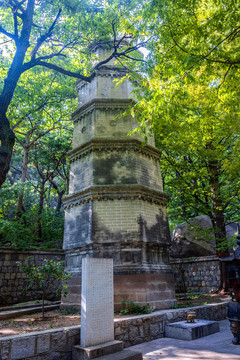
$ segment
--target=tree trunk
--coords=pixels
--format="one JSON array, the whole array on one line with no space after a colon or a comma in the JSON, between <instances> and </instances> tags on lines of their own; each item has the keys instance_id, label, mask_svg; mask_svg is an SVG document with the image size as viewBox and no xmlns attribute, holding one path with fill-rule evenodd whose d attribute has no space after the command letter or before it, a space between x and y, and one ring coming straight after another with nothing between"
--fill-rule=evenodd
<instances>
[{"instance_id":1,"label":"tree trunk","mask_svg":"<svg viewBox=\"0 0 240 360\"><path fill-rule=\"evenodd\" d=\"M8 173L10 167L10 163L12 155L13 148L15 141L15 137L13 132L10 127L10 125L5 113L1 109L1 105L0 108L0 187L5 182L7 173Z\"/></svg>"},{"instance_id":2,"label":"tree trunk","mask_svg":"<svg viewBox=\"0 0 240 360\"><path fill-rule=\"evenodd\" d=\"M221 194L221 190L219 178L220 178L220 166L217 160L213 160L209 162L210 183L211 187L211 195L213 210L213 219L212 219L215 231L216 244L217 248L217 254L219 257L226 256L228 253L227 249L221 249L221 246L227 245L222 242L226 239L225 222L223 206ZM226 268L225 263L221 262L220 269L221 275L221 279L220 290L224 291L228 291L227 279L226 272Z\"/></svg>"},{"instance_id":3,"label":"tree trunk","mask_svg":"<svg viewBox=\"0 0 240 360\"><path fill-rule=\"evenodd\" d=\"M44 309L44 302L45 294L43 289L42 294L42 320L44 321L45 317L44 314L45 316Z\"/></svg>"},{"instance_id":4,"label":"tree trunk","mask_svg":"<svg viewBox=\"0 0 240 360\"><path fill-rule=\"evenodd\" d=\"M28 166L29 152L30 148L29 147L29 135L27 132L26 141L26 145L24 148L24 156L22 166L21 183L21 187L18 199L17 212L20 216L24 211L23 200L24 196L25 180L26 182L27 170Z\"/></svg>"},{"instance_id":5,"label":"tree trunk","mask_svg":"<svg viewBox=\"0 0 240 360\"><path fill-rule=\"evenodd\" d=\"M61 190L63 191L58 191L58 200L56 208L56 212L59 213L60 213L61 208L62 204L62 198L65 192L65 190Z\"/></svg>"},{"instance_id":6,"label":"tree trunk","mask_svg":"<svg viewBox=\"0 0 240 360\"><path fill-rule=\"evenodd\" d=\"M29 41L32 25L35 0L28 0L27 7L22 18L22 28L20 36L15 43L16 45L16 52L6 78L4 84L2 92L0 96L0 186L4 183L8 171L9 171L12 154L15 138L13 131L11 130L9 122L6 115L19 79L23 71L24 71L23 64L26 52L30 45Z\"/></svg>"},{"instance_id":7,"label":"tree trunk","mask_svg":"<svg viewBox=\"0 0 240 360\"><path fill-rule=\"evenodd\" d=\"M38 217L38 236L40 241L42 238L42 221L41 217L42 215L44 202L45 186L45 182L43 179L41 183L40 194L39 202Z\"/></svg>"}]
</instances>

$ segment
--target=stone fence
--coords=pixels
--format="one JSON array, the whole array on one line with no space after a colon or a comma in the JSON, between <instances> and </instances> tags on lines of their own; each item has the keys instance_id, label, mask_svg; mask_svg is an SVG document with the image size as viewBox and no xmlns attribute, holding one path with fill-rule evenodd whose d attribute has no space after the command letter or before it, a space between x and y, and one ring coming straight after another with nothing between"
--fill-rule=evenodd
<instances>
[{"instance_id":1,"label":"stone fence","mask_svg":"<svg viewBox=\"0 0 240 360\"><path fill-rule=\"evenodd\" d=\"M37 265L41 265L44 259L56 259L61 261L64 260L64 255L63 251L53 252L55 251L44 251L40 250L30 251L18 251L12 250L5 248L0 248L0 305L7 305L16 303L21 302L25 302L31 300L41 299L41 295L36 293L36 291L32 292L31 291L23 292L23 290L27 287L28 283L26 278L26 274L21 270L17 264L18 261L22 262L29 257L33 258L31 261ZM47 294L46 299L51 300L56 300L56 292L53 290Z\"/></svg>"},{"instance_id":2,"label":"stone fence","mask_svg":"<svg viewBox=\"0 0 240 360\"><path fill-rule=\"evenodd\" d=\"M171 263L174 273L175 279L176 293L183 293L188 291L193 292L200 292L205 293L218 290L220 285L220 261L218 257L214 256L207 256L203 257L188 258L176 259L171 258Z\"/></svg>"},{"instance_id":3,"label":"stone fence","mask_svg":"<svg viewBox=\"0 0 240 360\"><path fill-rule=\"evenodd\" d=\"M0 360L52 360L56 359L67 360L72 360L72 347L80 343L80 326L74 326L74 327L55 329L27 334L0 338ZM141 343L164 337L165 327L165 323L180 321L185 319L185 312L191 309L196 311L197 318L211 320L224 320L226 317L226 303L212 305L200 306L193 308L162 310L149 314L123 318L115 319L115 339L124 342L124 348Z\"/></svg>"}]
</instances>

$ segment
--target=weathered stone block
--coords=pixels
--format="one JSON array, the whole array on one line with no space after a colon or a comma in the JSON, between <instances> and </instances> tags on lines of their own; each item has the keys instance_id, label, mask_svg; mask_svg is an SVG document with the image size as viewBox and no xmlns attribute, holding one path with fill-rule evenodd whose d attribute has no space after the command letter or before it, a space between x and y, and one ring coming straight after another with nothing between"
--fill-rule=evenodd
<instances>
[{"instance_id":1,"label":"weathered stone block","mask_svg":"<svg viewBox=\"0 0 240 360\"><path fill-rule=\"evenodd\" d=\"M165 329L165 336L167 337L184 340L194 340L211 334L215 333L219 331L219 325L216 321L200 320L197 319L195 323L188 323L185 321L175 322L177 323L166 324Z\"/></svg>"},{"instance_id":2,"label":"weathered stone block","mask_svg":"<svg viewBox=\"0 0 240 360\"><path fill-rule=\"evenodd\" d=\"M88 347L83 348L82 346L78 345L73 348L72 356L72 360L87 360L95 358L99 358L106 355L115 353L123 350L123 345L122 341L119 341L115 340L110 342L99 345Z\"/></svg>"},{"instance_id":3,"label":"weathered stone block","mask_svg":"<svg viewBox=\"0 0 240 360\"><path fill-rule=\"evenodd\" d=\"M12 340L11 352L10 357L11 360L17 360L26 358L34 356L35 352L35 342L36 338L33 336L23 335L22 337L15 339Z\"/></svg>"},{"instance_id":4,"label":"weathered stone block","mask_svg":"<svg viewBox=\"0 0 240 360\"><path fill-rule=\"evenodd\" d=\"M9 360L10 356L11 346L11 340L3 340L2 338L0 346L0 358L3 360Z\"/></svg>"},{"instance_id":5,"label":"weathered stone block","mask_svg":"<svg viewBox=\"0 0 240 360\"><path fill-rule=\"evenodd\" d=\"M44 334L42 334L37 337L37 353L43 353L49 351L50 347L50 334L48 333Z\"/></svg>"},{"instance_id":6,"label":"weathered stone block","mask_svg":"<svg viewBox=\"0 0 240 360\"><path fill-rule=\"evenodd\" d=\"M51 337L50 341L51 349L54 350L58 350L66 348L67 344L67 331L65 330L61 332L51 333Z\"/></svg>"}]
</instances>

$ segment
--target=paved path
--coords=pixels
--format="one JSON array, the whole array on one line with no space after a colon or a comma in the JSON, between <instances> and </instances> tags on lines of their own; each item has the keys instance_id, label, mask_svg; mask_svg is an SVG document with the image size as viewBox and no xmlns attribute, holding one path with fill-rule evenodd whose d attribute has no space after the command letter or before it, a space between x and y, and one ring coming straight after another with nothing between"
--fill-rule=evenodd
<instances>
[{"instance_id":1,"label":"paved path","mask_svg":"<svg viewBox=\"0 0 240 360\"><path fill-rule=\"evenodd\" d=\"M162 338L146 343L133 346L127 349L142 351L144 360L220 360L240 360L240 345L232 345L232 339L233 337L230 331L229 321L225 320L219 322L220 326L220 332L195 340L189 341L179 340L168 338Z\"/></svg>"}]
</instances>

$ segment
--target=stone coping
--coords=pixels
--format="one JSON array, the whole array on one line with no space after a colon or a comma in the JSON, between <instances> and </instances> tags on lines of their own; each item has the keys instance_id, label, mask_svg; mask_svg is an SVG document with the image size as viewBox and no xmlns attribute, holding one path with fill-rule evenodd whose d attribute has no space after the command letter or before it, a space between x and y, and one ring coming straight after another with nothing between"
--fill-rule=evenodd
<instances>
[{"instance_id":1,"label":"stone coping","mask_svg":"<svg viewBox=\"0 0 240 360\"><path fill-rule=\"evenodd\" d=\"M56 255L57 254L63 255L64 253L64 251L60 249L56 250L51 249L47 250L37 250L39 249L33 250L17 250L11 249L7 247L0 247L0 252L2 253L6 253L29 254L35 254L39 255L50 254Z\"/></svg>"},{"instance_id":2,"label":"stone coping","mask_svg":"<svg viewBox=\"0 0 240 360\"><path fill-rule=\"evenodd\" d=\"M128 99L124 98L125 99L113 98L101 98L97 97L79 106L77 110L72 114L71 119L74 121L78 120L75 118L80 115L83 111L87 109L96 107L99 108L99 107L105 109L105 107L121 108L126 109L126 107L134 104L135 103L132 99Z\"/></svg>"},{"instance_id":3,"label":"stone coping","mask_svg":"<svg viewBox=\"0 0 240 360\"><path fill-rule=\"evenodd\" d=\"M156 317L163 316L167 317L168 314L173 314L179 315L179 312L196 311L200 309L211 309L212 312L215 308L217 308L227 304L224 302L220 303L215 303L204 305L192 307L174 309L170 309L158 310L148 314L138 315L134 315L117 319L114 319L114 323L117 323L123 321L129 321L139 319L143 319L152 318Z\"/></svg>"},{"instance_id":4,"label":"stone coping","mask_svg":"<svg viewBox=\"0 0 240 360\"><path fill-rule=\"evenodd\" d=\"M99 151L127 151L131 150L140 152L150 157L152 157L159 162L162 153L160 150L149 144L143 145L143 141L134 138L128 139L94 138L69 151L67 155L71 163L77 155L77 159L83 155L89 154L90 152Z\"/></svg>"},{"instance_id":5,"label":"stone coping","mask_svg":"<svg viewBox=\"0 0 240 360\"><path fill-rule=\"evenodd\" d=\"M30 336L38 336L48 334L53 334L57 332L67 332L71 330L77 330L81 328L81 326L79 325L74 325L76 326L64 327L58 328L46 330L39 331L33 332L17 335L13 335L4 337L0 337L0 343L1 345L1 341L7 341L22 338L27 338Z\"/></svg>"},{"instance_id":6,"label":"stone coping","mask_svg":"<svg viewBox=\"0 0 240 360\"><path fill-rule=\"evenodd\" d=\"M26 308L13 310L3 311L0 312L0 320L10 319L11 318L15 318L18 316L35 313L41 311L41 307L37 306L33 306ZM46 305L44 306L44 310L45 312L54 310L59 309L60 305L58 304L52 305Z\"/></svg>"},{"instance_id":7,"label":"stone coping","mask_svg":"<svg viewBox=\"0 0 240 360\"><path fill-rule=\"evenodd\" d=\"M192 257L184 258L181 259L177 258L170 258L170 263L173 264L188 263L201 262L216 261L220 261L220 258L214 255L209 255L211 256Z\"/></svg>"},{"instance_id":8,"label":"stone coping","mask_svg":"<svg viewBox=\"0 0 240 360\"><path fill-rule=\"evenodd\" d=\"M94 185L86 189L70 194L66 195L63 199L64 209L79 205L79 204L88 202L93 200L102 201L108 200L112 200L116 199L118 200L123 199L127 200L131 199L135 199L147 201L153 203L160 204L163 206L167 206L168 195L161 191L151 189L146 186L136 184L130 185L123 185L119 186L113 185Z\"/></svg>"}]
</instances>

